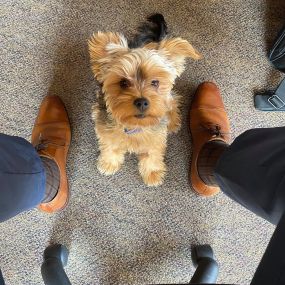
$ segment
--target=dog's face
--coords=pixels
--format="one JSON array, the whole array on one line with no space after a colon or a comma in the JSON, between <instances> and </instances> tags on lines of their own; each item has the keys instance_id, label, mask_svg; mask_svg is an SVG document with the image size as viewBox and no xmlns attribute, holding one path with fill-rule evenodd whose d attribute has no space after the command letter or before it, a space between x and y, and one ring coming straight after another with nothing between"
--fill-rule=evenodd
<instances>
[{"instance_id":1,"label":"dog's face","mask_svg":"<svg viewBox=\"0 0 285 285\"><path fill-rule=\"evenodd\" d=\"M185 58L190 57L197 59L201 57L188 42L180 38L167 39L163 40L159 43L150 43L141 48L129 49L126 39L120 34L114 33L103 33L99 32L93 36L89 42L89 48L92 66L93 71L97 80L101 83L108 112L110 112L115 120L127 127L143 127L157 125L171 108L171 91L176 77L180 75L184 69Z\"/></svg>"}]
</instances>

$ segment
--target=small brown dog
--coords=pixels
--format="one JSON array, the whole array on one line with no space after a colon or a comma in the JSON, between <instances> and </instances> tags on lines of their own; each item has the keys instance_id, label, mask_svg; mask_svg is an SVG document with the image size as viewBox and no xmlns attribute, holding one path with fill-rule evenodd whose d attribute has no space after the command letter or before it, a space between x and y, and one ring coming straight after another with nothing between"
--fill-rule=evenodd
<instances>
[{"instance_id":1,"label":"small brown dog","mask_svg":"<svg viewBox=\"0 0 285 285\"><path fill-rule=\"evenodd\" d=\"M185 58L190 57L194 59L199 59L200 55L189 42L181 38L165 38L167 31L166 22L161 14L155 14L148 18L148 21L139 28L139 32L129 44L122 34L110 32L97 32L89 41L89 47L92 69L96 78L102 86L102 93L98 101L93 107L92 116L95 122L95 129L98 139L101 153L98 162L98 168L100 172L110 176L119 170L124 161L124 156L126 152L138 154L140 173L145 183L150 186L156 186L162 184L166 169L164 161L164 155L166 150L167 134L179 130L181 122L179 108L179 97L172 90L175 80L184 71Z\"/></svg>"}]
</instances>

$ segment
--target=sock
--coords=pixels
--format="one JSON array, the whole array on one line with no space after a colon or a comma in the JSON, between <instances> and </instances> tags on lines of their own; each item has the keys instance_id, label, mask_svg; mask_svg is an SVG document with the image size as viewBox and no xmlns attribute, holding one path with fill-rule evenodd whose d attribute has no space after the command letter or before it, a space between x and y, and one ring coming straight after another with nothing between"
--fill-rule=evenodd
<instances>
[{"instance_id":1,"label":"sock","mask_svg":"<svg viewBox=\"0 0 285 285\"><path fill-rule=\"evenodd\" d=\"M218 185L214 176L214 170L217 162L222 154L227 148L229 145L226 143L220 140L214 140L205 144L202 149L198 157L197 166L198 172L200 177L205 184L209 186L215 186L217 187Z\"/></svg>"},{"instance_id":2,"label":"sock","mask_svg":"<svg viewBox=\"0 0 285 285\"><path fill-rule=\"evenodd\" d=\"M44 166L46 174L46 178L45 195L43 201L42 199L42 203L47 203L54 199L58 191L60 183L60 176L59 169L57 165L53 160L46 157L40 156Z\"/></svg>"}]
</instances>

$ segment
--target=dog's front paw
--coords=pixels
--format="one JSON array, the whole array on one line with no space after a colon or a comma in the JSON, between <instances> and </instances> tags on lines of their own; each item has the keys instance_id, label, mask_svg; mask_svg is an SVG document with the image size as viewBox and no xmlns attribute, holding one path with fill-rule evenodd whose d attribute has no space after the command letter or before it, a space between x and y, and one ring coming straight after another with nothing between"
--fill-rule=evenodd
<instances>
[{"instance_id":1,"label":"dog's front paw","mask_svg":"<svg viewBox=\"0 0 285 285\"><path fill-rule=\"evenodd\" d=\"M100 173L107 175L112 175L116 173L121 167L121 163L113 161L107 161L101 158L98 161L97 165L97 169L98 169Z\"/></svg>"},{"instance_id":2,"label":"dog's front paw","mask_svg":"<svg viewBox=\"0 0 285 285\"><path fill-rule=\"evenodd\" d=\"M162 184L163 183L163 179L165 174L165 170L156 170L158 171L153 171L147 174L144 174L143 178L144 182L147 186L158 186Z\"/></svg>"}]
</instances>

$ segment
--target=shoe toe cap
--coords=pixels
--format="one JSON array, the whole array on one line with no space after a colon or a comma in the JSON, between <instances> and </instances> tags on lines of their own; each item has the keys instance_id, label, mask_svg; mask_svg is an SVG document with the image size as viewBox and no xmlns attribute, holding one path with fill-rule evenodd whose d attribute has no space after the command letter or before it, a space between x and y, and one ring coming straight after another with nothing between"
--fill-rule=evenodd
<instances>
[{"instance_id":1,"label":"shoe toe cap","mask_svg":"<svg viewBox=\"0 0 285 285\"><path fill-rule=\"evenodd\" d=\"M203 107L216 108L224 108L224 106L221 95L219 89L215 83L209 82L205 82L201 84L200 84L195 94L194 98L192 102L192 108L199 108Z\"/></svg>"}]
</instances>

